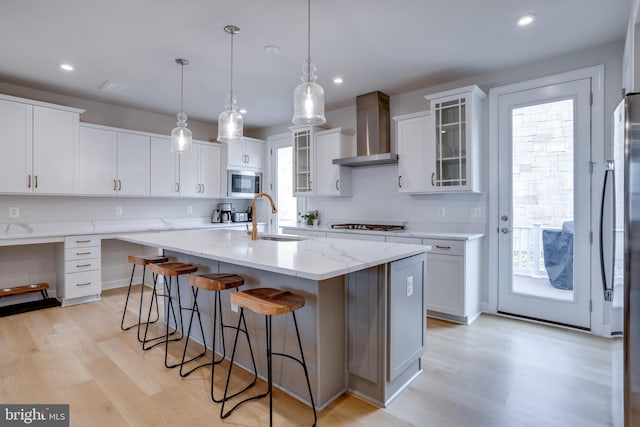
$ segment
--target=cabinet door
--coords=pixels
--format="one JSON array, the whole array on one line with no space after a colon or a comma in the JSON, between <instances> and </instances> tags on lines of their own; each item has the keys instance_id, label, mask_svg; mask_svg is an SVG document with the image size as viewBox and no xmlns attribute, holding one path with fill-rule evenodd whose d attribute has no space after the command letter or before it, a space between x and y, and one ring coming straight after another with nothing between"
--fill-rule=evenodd
<instances>
[{"instance_id":1,"label":"cabinet door","mask_svg":"<svg viewBox=\"0 0 640 427\"><path fill-rule=\"evenodd\" d=\"M32 189L32 158L33 126L33 109L31 105L10 101L0 100L0 148L2 152L0 159L0 193L30 193Z\"/></svg>"},{"instance_id":2,"label":"cabinet door","mask_svg":"<svg viewBox=\"0 0 640 427\"><path fill-rule=\"evenodd\" d=\"M201 153L201 145L194 143L192 152L184 152L179 155L180 166L179 171L180 181L180 196L185 197L201 197L201 188L199 180L199 161Z\"/></svg>"},{"instance_id":3,"label":"cabinet door","mask_svg":"<svg viewBox=\"0 0 640 427\"><path fill-rule=\"evenodd\" d=\"M150 143L150 192L152 196L163 197L178 197L180 193L179 172L179 155L170 152L170 138L164 138L152 137Z\"/></svg>"},{"instance_id":4,"label":"cabinet door","mask_svg":"<svg viewBox=\"0 0 640 427\"><path fill-rule=\"evenodd\" d=\"M117 191L117 177L116 172L117 150L117 136L115 131L85 127L80 127L79 155L79 193L87 195L114 195Z\"/></svg>"},{"instance_id":5,"label":"cabinet door","mask_svg":"<svg viewBox=\"0 0 640 427\"><path fill-rule=\"evenodd\" d=\"M404 119L397 120L397 143L399 160L398 161L398 191L404 193L415 193L428 192L431 188L430 180L433 172L432 168L433 162L433 157L432 153L433 147L430 143L429 138L430 134L429 129L429 115L423 115Z\"/></svg>"},{"instance_id":6,"label":"cabinet door","mask_svg":"<svg viewBox=\"0 0 640 427\"><path fill-rule=\"evenodd\" d=\"M33 133L33 172L35 179L34 192L50 194L77 194L78 170L79 113L34 106Z\"/></svg>"},{"instance_id":7,"label":"cabinet door","mask_svg":"<svg viewBox=\"0 0 640 427\"><path fill-rule=\"evenodd\" d=\"M464 256L453 256L430 253L427 257L427 309L456 316L464 316L464 297Z\"/></svg>"},{"instance_id":8,"label":"cabinet door","mask_svg":"<svg viewBox=\"0 0 640 427\"><path fill-rule=\"evenodd\" d=\"M298 130L294 132L294 141L293 145L294 157L294 177L293 192L295 196L311 195L313 191L313 172L312 167L313 163L312 144L312 132L311 128L307 128Z\"/></svg>"},{"instance_id":9,"label":"cabinet door","mask_svg":"<svg viewBox=\"0 0 640 427\"><path fill-rule=\"evenodd\" d=\"M244 143L235 143L231 144L226 144L227 154L227 168L236 170L239 169L243 169L245 166L245 152Z\"/></svg>"},{"instance_id":10,"label":"cabinet door","mask_svg":"<svg viewBox=\"0 0 640 427\"><path fill-rule=\"evenodd\" d=\"M315 163L316 177L315 194L319 196L346 196L351 195L351 168L333 164L333 159L351 156L346 147L349 143L346 136L339 131L331 130L333 131L321 132L316 133L313 143L315 148Z\"/></svg>"},{"instance_id":11,"label":"cabinet door","mask_svg":"<svg viewBox=\"0 0 640 427\"><path fill-rule=\"evenodd\" d=\"M264 145L263 141L251 139L252 138L244 138L245 154L245 166L253 170L262 170L263 166L263 155Z\"/></svg>"},{"instance_id":12,"label":"cabinet door","mask_svg":"<svg viewBox=\"0 0 640 427\"><path fill-rule=\"evenodd\" d=\"M220 165L220 160L221 150L220 146L211 144L204 144L201 146L200 167L200 182L202 186L202 195L206 197L221 197Z\"/></svg>"},{"instance_id":13,"label":"cabinet door","mask_svg":"<svg viewBox=\"0 0 640 427\"><path fill-rule=\"evenodd\" d=\"M149 169L150 155L150 139L148 136L118 132L117 135L117 170L118 192L120 195L137 196L148 196L150 193L150 173Z\"/></svg>"},{"instance_id":14,"label":"cabinet door","mask_svg":"<svg viewBox=\"0 0 640 427\"><path fill-rule=\"evenodd\" d=\"M467 186L467 118L468 114L466 97L456 97L436 100L432 102L435 125L434 129L436 162L433 180L435 187L445 188L450 187L461 189Z\"/></svg>"}]
</instances>

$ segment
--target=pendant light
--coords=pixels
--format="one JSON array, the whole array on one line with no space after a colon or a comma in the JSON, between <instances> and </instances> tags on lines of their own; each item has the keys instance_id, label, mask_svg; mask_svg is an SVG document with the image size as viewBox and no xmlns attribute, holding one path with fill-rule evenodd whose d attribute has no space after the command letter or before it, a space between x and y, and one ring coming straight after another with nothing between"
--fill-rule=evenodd
<instances>
[{"instance_id":1,"label":"pendant light","mask_svg":"<svg viewBox=\"0 0 640 427\"><path fill-rule=\"evenodd\" d=\"M306 62L303 65L302 83L297 86L294 92L294 113L292 121L294 124L305 125L320 125L326 122L324 110L324 91L322 87L314 81L318 78L315 74L316 68L311 59L310 50L310 36L311 32L310 28L311 22L310 15L310 0L308 0L308 54Z\"/></svg>"},{"instance_id":2,"label":"pendant light","mask_svg":"<svg viewBox=\"0 0 640 427\"><path fill-rule=\"evenodd\" d=\"M174 61L181 66L181 101L180 112L177 116L177 127L172 130L171 137L171 146L170 151L180 153L192 150L192 132L187 127L187 116L183 111L183 76L184 66L190 64L187 59L178 58Z\"/></svg>"},{"instance_id":3,"label":"pendant light","mask_svg":"<svg viewBox=\"0 0 640 427\"><path fill-rule=\"evenodd\" d=\"M227 99L227 103L223 112L219 115L218 122L218 134L217 141L225 143L239 143L243 142L243 119L242 115L238 110L237 104L233 94L233 36L239 33L240 29L234 25L228 25L224 27L226 33L230 34L231 38L230 65L230 91Z\"/></svg>"}]
</instances>

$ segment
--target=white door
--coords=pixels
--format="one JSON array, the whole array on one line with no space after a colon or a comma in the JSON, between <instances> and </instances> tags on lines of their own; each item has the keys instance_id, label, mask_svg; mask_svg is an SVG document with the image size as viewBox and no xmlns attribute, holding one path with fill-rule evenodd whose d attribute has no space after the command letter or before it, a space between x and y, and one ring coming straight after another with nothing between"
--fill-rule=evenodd
<instances>
[{"instance_id":1,"label":"white door","mask_svg":"<svg viewBox=\"0 0 640 427\"><path fill-rule=\"evenodd\" d=\"M80 160L79 187L81 194L90 195L115 195L117 191L117 173L116 169L117 147L117 136L116 132L110 130L81 127L80 131L79 156Z\"/></svg>"},{"instance_id":2,"label":"white door","mask_svg":"<svg viewBox=\"0 0 640 427\"><path fill-rule=\"evenodd\" d=\"M271 167L270 174L271 182L268 191L272 196L278 209L278 213L271 216L271 221L268 228L271 233L280 233L280 227L287 226L295 226L297 221L297 198L293 196L293 140L291 134L286 133L269 138L270 151L271 157Z\"/></svg>"},{"instance_id":3,"label":"white door","mask_svg":"<svg viewBox=\"0 0 640 427\"><path fill-rule=\"evenodd\" d=\"M203 196L208 197L221 197L221 176L220 172L221 158L221 149L219 145L209 144L203 144L201 147L200 170L200 174Z\"/></svg>"},{"instance_id":4,"label":"white door","mask_svg":"<svg viewBox=\"0 0 640 427\"><path fill-rule=\"evenodd\" d=\"M201 144L194 143L192 146L192 151L183 152L179 154L180 160L180 167L179 171L180 181L180 195L187 197L200 197L199 168L199 161L201 154Z\"/></svg>"},{"instance_id":5,"label":"white door","mask_svg":"<svg viewBox=\"0 0 640 427\"><path fill-rule=\"evenodd\" d=\"M0 100L0 148L2 152L0 159L0 193L31 193L33 186L32 168L33 130L33 107L27 104L3 100Z\"/></svg>"},{"instance_id":6,"label":"white door","mask_svg":"<svg viewBox=\"0 0 640 427\"><path fill-rule=\"evenodd\" d=\"M591 155L591 110L590 105L591 79L586 78L536 87L498 95L499 197L499 222L498 311L519 316L590 329L590 226L591 220L590 205L591 183L590 167Z\"/></svg>"}]
</instances>

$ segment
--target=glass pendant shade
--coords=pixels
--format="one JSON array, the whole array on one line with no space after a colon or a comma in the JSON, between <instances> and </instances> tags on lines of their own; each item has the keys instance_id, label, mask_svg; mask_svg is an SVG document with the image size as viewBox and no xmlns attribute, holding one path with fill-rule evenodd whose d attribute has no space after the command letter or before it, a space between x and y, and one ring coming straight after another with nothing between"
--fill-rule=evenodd
<instances>
[{"instance_id":1,"label":"glass pendant shade","mask_svg":"<svg viewBox=\"0 0 640 427\"><path fill-rule=\"evenodd\" d=\"M243 116L238 110L235 99L233 99L230 94L225 110L219 115L218 122L218 134L217 141L224 143L239 143L243 142Z\"/></svg>"},{"instance_id":2,"label":"glass pendant shade","mask_svg":"<svg viewBox=\"0 0 640 427\"><path fill-rule=\"evenodd\" d=\"M303 82L297 86L294 92L294 113L292 121L294 124L305 125L320 125L325 123L326 119L324 111L324 91L322 87L316 83L315 68L312 64L306 63L303 67L305 71L302 78Z\"/></svg>"},{"instance_id":3,"label":"glass pendant shade","mask_svg":"<svg viewBox=\"0 0 640 427\"><path fill-rule=\"evenodd\" d=\"M181 102L180 113L177 114L177 127L172 130L170 152L175 153L180 153L192 150L192 132L187 127L187 116L183 110L183 95L184 91L183 87L183 76L184 66L189 64L189 60L179 58L174 61L181 66Z\"/></svg>"},{"instance_id":4,"label":"glass pendant shade","mask_svg":"<svg viewBox=\"0 0 640 427\"><path fill-rule=\"evenodd\" d=\"M243 142L243 117L237 106L236 100L233 95L233 36L239 33L240 29L234 25L228 25L224 27L225 32L230 35L231 39L230 60L230 89L224 111L219 115L218 122L218 134L217 141L229 144Z\"/></svg>"},{"instance_id":5,"label":"glass pendant shade","mask_svg":"<svg viewBox=\"0 0 640 427\"><path fill-rule=\"evenodd\" d=\"M316 69L311 59L310 48L310 29L311 23L310 14L310 0L308 0L308 46L307 59L303 66L302 83L297 86L294 91L294 111L292 123L299 125L320 125L326 123L324 103L324 89L316 82L317 78L315 73Z\"/></svg>"},{"instance_id":6,"label":"glass pendant shade","mask_svg":"<svg viewBox=\"0 0 640 427\"><path fill-rule=\"evenodd\" d=\"M179 113L178 116L177 127L172 130L171 137L171 146L170 151L179 153L192 150L192 133L187 127L187 115L183 113Z\"/></svg>"}]
</instances>

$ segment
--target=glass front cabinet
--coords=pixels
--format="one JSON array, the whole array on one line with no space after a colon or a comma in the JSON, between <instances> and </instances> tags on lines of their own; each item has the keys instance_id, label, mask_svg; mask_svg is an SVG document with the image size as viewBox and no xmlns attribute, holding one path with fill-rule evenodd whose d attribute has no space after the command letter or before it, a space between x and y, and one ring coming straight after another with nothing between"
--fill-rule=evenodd
<instances>
[{"instance_id":1,"label":"glass front cabinet","mask_svg":"<svg viewBox=\"0 0 640 427\"><path fill-rule=\"evenodd\" d=\"M314 166L313 147L312 142L315 130L311 127L305 127L301 128L291 128L293 136L293 176L293 195L298 196L313 195L314 173Z\"/></svg>"},{"instance_id":2,"label":"glass front cabinet","mask_svg":"<svg viewBox=\"0 0 640 427\"><path fill-rule=\"evenodd\" d=\"M480 192L479 168L480 158L478 151L482 113L483 101L486 96L476 85L425 96L430 105L430 128L433 136L434 162L431 166L430 186L432 192Z\"/></svg>"}]
</instances>

